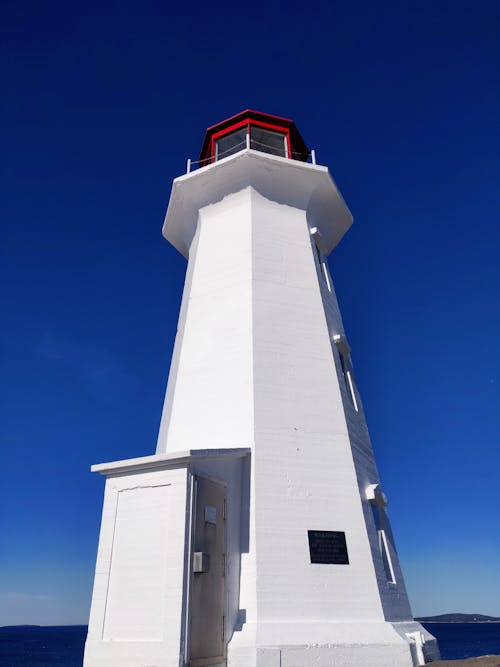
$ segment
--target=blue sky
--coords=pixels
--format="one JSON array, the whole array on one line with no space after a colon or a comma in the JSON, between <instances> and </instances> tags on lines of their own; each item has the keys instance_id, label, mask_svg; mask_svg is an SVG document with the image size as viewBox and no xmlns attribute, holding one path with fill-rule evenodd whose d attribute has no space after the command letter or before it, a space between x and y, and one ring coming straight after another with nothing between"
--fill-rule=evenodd
<instances>
[{"instance_id":1,"label":"blue sky","mask_svg":"<svg viewBox=\"0 0 500 667\"><path fill-rule=\"evenodd\" d=\"M352 349L354 363L414 613L475 612L500 615L499 422L499 293L498 154L500 5L496 2L274 2L239 6L235 3L52 3L6 1L1 7L1 222L0 433L3 454L0 496L0 623L86 623L88 616L104 483L89 471L90 464L154 453L186 263L160 236L172 179L184 171L186 157L197 157L205 127L248 107L294 118L307 143L316 150L319 163L329 165L356 221L329 261Z\"/></svg>"}]
</instances>

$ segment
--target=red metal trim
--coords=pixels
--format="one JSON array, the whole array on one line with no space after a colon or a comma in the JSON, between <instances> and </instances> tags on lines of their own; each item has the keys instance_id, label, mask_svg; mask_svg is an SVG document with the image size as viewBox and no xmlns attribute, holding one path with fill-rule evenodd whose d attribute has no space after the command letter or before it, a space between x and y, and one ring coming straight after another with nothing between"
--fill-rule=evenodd
<instances>
[{"instance_id":1,"label":"red metal trim","mask_svg":"<svg viewBox=\"0 0 500 667\"><path fill-rule=\"evenodd\" d=\"M246 125L249 126L248 118L242 121L228 127L215 133L211 137L211 147L210 154L209 158L212 163L216 160L215 143L220 137L229 134L238 129Z\"/></svg>"},{"instance_id":2,"label":"red metal trim","mask_svg":"<svg viewBox=\"0 0 500 667\"><path fill-rule=\"evenodd\" d=\"M231 121L244 115L250 118L252 114L260 115L265 117L272 118L278 121L284 122L288 124L294 124L294 121L291 119L250 109L245 110L211 126L207 128L206 133L211 132L215 128L219 126L223 123Z\"/></svg>"},{"instance_id":3,"label":"red metal trim","mask_svg":"<svg viewBox=\"0 0 500 667\"><path fill-rule=\"evenodd\" d=\"M212 134L212 139L217 139L223 135L229 134L243 126L249 125L249 119L245 119L241 121L231 125L219 131Z\"/></svg>"}]
</instances>

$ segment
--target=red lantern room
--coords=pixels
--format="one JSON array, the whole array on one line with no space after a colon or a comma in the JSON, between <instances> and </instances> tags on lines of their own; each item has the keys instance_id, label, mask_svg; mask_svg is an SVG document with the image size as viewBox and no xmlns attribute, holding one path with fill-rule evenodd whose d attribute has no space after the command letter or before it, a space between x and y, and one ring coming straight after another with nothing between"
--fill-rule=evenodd
<instances>
[{"instance_id":1,"label":"red lantern room","mask_svg":"<svg viewBox=\"0 0 500 667\"><path fill-rule=\"evenodd\" d=\"M203 143L199 159L200 166L204 166L248 148L282 157L304 161L308 159L309 151L305 143L292 120L252 110L246 110L207 129Z\"/></svg>"}]
</instances>

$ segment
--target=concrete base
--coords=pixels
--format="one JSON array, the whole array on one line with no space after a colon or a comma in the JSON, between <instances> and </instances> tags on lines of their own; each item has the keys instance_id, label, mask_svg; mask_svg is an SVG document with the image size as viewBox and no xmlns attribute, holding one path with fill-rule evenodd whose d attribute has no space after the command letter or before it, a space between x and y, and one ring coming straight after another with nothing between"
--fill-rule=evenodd
<instances>
[{"instance_id":1,"label":"concrete base","mask_svg":"<svg viewBox=\"0 0 500 667\"><path fill-rule=\"evenodd\" d=\"M84 666L99 667L179 667L183 662L181 654L170 646L159 642L110 641L86 640Z\"/></svg>"},{"instance_id":2,"label":"concrete base","mask_svg":"<svg viewBox=\"0 0 500 667\"><path fill-rule=\"evenodd\" d=\"M354 623L277 624L273 623L259 624L259 628L249 623L241 633L236 633L228 646L227 667L413 667L440 658L436 640L417 622L396 623L378 622L368 623ZM323 641L325 630L329 638L328 642ZM286 642L283 635L295 638ZM253 638L255 642L253 646L248 644Z\"/></svg>"}]
</instances>

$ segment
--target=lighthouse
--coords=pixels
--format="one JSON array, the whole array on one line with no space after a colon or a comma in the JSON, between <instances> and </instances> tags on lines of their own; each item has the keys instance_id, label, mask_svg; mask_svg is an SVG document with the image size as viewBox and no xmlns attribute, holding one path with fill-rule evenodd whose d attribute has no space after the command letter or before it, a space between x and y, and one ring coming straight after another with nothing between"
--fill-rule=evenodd
<instances>
[{"instance_id":1,"label":"lighthouse","mask_svg":"<svg viewBox=\"0 0 500 667\"><path fill-rule=\"evenodd\" d=\"M387 511L388 501L378 473L353 368L351 351L326 260L352 224L352 217L327 167L319 164L290 119L248 110L208 128L197 164L189 162L187 172L174 180L162 234L187 260L187 272L155 455L92 466L107 478L84 666L89 667L411 667L439 658L436 640L413 619Z\"/></svg>"}]
</instances>

